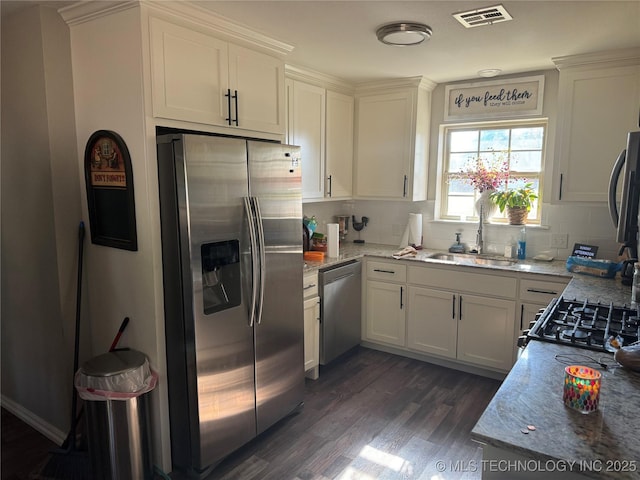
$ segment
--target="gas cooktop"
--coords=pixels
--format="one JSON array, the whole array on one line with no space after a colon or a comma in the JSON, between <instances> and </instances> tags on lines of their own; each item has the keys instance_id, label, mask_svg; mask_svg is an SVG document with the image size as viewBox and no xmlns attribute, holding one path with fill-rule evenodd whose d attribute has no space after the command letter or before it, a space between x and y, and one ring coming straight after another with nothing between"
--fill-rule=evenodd
<instances>
[{"instance_id":1,"label":"gas cooktop","mask_svg":"<svg viewBox=\"0 0 640 480\"><path fill-rule=\"evenodd\" d=\"M633 309L626 306L620 307L612 304L592 303L588 301L571 300L560 297L552 301L542 314L538 317L528 333L518 341L519 346L523 346L531 339L563 344L592 350L613 352L618 347L631 344L640 340L640 326L638 309Z\"/></svg>"}]
</instances>

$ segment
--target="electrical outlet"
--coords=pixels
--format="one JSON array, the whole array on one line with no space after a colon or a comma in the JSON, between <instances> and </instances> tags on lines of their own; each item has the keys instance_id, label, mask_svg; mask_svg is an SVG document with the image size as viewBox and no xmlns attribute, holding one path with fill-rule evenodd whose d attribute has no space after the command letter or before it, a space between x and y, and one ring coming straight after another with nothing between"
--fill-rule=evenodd
<instances>
[{"instance_id":1,"label":"electrical outlet","mask_svg":"<svg viewBox=\"0 0 640 480\"><path fill-rule=\"evenodd\" d=\"M564 249L568 248L568 234L551 234L550 243L550 247L562 249Z\"/></svg>"}]
</instances>

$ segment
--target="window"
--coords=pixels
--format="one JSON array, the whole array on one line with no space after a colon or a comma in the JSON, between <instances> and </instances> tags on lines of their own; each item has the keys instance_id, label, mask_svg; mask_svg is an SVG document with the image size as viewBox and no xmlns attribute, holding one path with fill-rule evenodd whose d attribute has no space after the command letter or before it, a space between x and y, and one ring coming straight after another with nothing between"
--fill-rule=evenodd
<instances>
[{"instance_id":1,"label":"window","mask_svg":"<svg viewBox=\"0 0 640 480\"><path fill-rule=\"evenodd\" d=\"M478 220L474 205L480 193L464 178L464 172L469 163L481 158L486 163L506 163L510 173L506 188L516 188L530 182L538 196L528 216L528 223L539 223L544 159L544 150L547 124L545 119L536 121L498 122L443 126L444 152L442 169L440 218L452 220ZM494 214L493 221L506 221L506 212Z\"/></svg>"}]
</instances>

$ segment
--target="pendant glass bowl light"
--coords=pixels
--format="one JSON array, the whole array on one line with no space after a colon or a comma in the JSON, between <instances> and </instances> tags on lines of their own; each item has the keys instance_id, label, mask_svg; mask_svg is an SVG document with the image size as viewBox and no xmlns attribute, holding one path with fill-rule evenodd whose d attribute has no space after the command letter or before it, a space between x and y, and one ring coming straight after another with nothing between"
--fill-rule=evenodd
<instances>
[{"instance_id":1,"label":"pendant glass bowl light","mask_svg":"<svg viewBox=\"0 0 640 480\"><path fill-rule=\"evenodd\" d=\"M410 46L420 44L431 37L432 31L431 27L424 24L412 22L397 22L384 25L377 30L376 33L378 40L383 43L396 46Z\"/></svg>"}]
</instances>

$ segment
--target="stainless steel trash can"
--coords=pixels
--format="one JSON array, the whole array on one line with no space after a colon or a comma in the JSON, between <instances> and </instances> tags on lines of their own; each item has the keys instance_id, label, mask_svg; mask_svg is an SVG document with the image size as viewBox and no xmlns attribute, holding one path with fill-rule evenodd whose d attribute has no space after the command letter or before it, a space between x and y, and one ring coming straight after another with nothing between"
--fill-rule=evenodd
<instances>
[{"instance_id":1,"label":"stainless steel trash can","mask_svg":"<svg viewBox=\"0 0 640 480\"><path fill-rule=\"evenodd\" d=\"M135 350L123 350L109 353L95 357L84 363L76 375L76 387L81 398L85 399L87 439L93 480L151 480L153 476L153 468L149 419L149 393L156 384L145 355Z\"/></svg>"}]
</instances>

